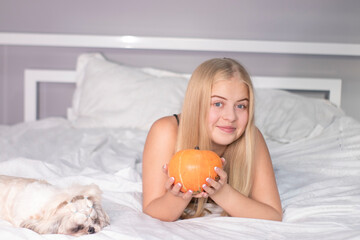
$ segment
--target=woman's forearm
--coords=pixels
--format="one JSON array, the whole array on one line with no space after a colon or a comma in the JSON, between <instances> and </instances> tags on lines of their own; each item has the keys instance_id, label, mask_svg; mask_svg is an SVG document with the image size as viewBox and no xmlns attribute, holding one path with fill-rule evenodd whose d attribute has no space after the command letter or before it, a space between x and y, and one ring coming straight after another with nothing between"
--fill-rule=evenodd
<instances>
[{"instance_id":1,"label":"woman's forearm","mask_svg":"<svg viewBox=\"0 0 360 240\"><path fill-rule=\"evenodd\" d=\"M239 192L234 189L229 185L225 185L220 191L210 197L231 216L236 217L254 218L271 220L280 221L282 220L282 214L281 210L277 210L269 205L259 202L243 195Z\"/></svg>"},{"instance_id":2,"label":"woman's forearm","mask_svg":"<svg viewBox=\"0 0 360 240\"><path fill-rule=\"evenodd\" d=\"M181 215L186 207L189 203L191 199L191 198L188 200L184 200L183 198L175 196L168 192L166 194L159 198L155 199L146 206L144 206L143 211L145 213L151 216L151 217L156 218L163 221L174 221L178 219Z\"/></svg>"}]
</instances>

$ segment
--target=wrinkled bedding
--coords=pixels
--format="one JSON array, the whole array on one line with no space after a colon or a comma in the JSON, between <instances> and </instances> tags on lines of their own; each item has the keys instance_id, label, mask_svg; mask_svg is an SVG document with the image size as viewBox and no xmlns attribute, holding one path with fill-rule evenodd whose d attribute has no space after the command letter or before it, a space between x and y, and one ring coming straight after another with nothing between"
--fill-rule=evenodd
<instances>
[{"instance_id":1,"label":"wrinkled bedding","mask_svg":"<svg viewBox=\"0 0 360 240\"><path fill-rule=\"evenodd\" d=\"M147 132L143 130L119 128L115 129L95 128L73 128L67 119L52 118L10 126L0 126L0 174L44 179L55 185L66 186L76 183L84 184L95 183L103 190L103 206L111 218L111 225L94 235L83 236L78 239L164 239L164 235L169 239L349 239L360 239L360 123L345 116L340 116L317 136L285 144L267 140L273 163L283 207L284 217L282 222L242 218L224 217L214 214L200 218L170 222L162 222L143 214L141 205L142 199L141 167L142 151ZM16 228L6 221L0 219L0 239L74 239L70 236L60 235L40 235L28 229Z\"/></svg>"}]
</instances>

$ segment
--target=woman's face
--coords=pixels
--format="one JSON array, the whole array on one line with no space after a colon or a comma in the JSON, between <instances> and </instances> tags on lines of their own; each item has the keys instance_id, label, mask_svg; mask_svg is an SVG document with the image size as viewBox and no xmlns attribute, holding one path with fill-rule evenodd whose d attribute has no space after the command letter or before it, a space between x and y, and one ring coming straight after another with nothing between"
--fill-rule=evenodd
<instances>
[{"instance_id":1,"label":"woman's face","mask_svg":"<svg viewBox=\"0 0 360 240\"><path fill-rule=\"evenodd\" d=\"M211 104L209 112L208 125L212 142L216 152L222 152L226 146L238 139L244 132L248 121L249 94L247 85L242 81L239 73L235 73L233 77L229 79L216 81L213 85L211 96Z\"/></svg>"}]
</instances>

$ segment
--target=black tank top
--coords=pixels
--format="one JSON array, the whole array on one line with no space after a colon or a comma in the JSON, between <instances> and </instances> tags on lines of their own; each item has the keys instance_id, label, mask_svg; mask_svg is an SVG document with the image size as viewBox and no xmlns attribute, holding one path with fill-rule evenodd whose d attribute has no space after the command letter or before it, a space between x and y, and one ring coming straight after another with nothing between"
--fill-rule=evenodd
<instances>
[{"instance_id":1,"label":"black tank top","mask_svg":"<svg viewBox=\"0 0 360 240\"><path fill-rule=\"evenodd\" d=\"M173 114L173 115L176 119L177 121L178 126L179 124L179 118L177 114Z\"/></svg>"}]
</instances>

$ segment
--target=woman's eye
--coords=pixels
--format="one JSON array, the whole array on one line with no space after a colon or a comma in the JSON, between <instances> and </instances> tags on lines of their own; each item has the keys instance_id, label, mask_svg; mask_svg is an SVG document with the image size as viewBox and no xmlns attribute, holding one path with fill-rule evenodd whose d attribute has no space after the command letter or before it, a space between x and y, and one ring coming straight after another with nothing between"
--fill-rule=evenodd
<instances>
[{"instance_id":1,"label":"woman's eye","mask_svg":"<svg viewBox=\"0 0 360 240\"><path fill-rule=\"evenodd\" d=\"M246 107L247 106L243 104L239 104L238 106L237 104L237 108L241 109L245 109Z\"/></svg>"},{"instance_id":2,"label":"woman's eye","mask_svg":"<svg viewBox=\"0 0 360 240\"><path fill-rule=\"evenodd\" d=\"M214 106L219 107L223 106L222 105L222 103L221 102L218 102L214 103Z\"/></svg>"}]
</instances>

